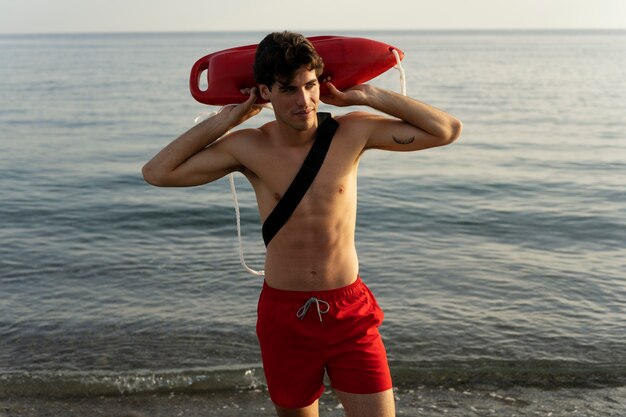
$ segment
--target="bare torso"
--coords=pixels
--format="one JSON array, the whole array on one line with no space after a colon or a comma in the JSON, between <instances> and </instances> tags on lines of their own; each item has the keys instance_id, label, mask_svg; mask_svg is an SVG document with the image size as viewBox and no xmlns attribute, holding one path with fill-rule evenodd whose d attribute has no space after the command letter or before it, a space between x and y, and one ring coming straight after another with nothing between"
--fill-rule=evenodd
<instances>
[{"instance_id":1,"label":"bare torso","mask_svg":"<svg viewBox=\"0 0 626 417\"><path fill-rule=\"evenodd\" d=\"M355 245L356 203L357 189L357 171L359 159L364 147L365 140L353 136L355 129L349 129L350 118L337 119L342 123L335 135L327 156L315 180L290 218L268 245L265 268L265 279L269 286L290 290L310 290L338 288L352 283L358 275L358 262ZM237 146L237 157L245 168L244 173L255 189L261 221L265 221L292 181L305 158L312 144L312 140L302 143L295 143L290 146L278 142L273 135L276 123L272 122L257 130L255 135L248 136L249 143Z\"/></svg>"},{"instance_id":2,"label":"bare torso","mask_svg":"<svg viewBox=\"0 0 626 417\"><path fill-rule=\"evenodd\" d=\"M328 82L330 94L323 100L327 104L342 107L364 104L384 114L378 115L367 112L354 112L335 118L340 124L325 160L315 180L287 222L268 245L265 269L267 283L274 288L292 290L317 290L339 288L355 281L359 270L355 244L357 172L360 157L365 149L380 149L392 151L415 151L450 144L459 137L463 125L457 119L425 103L368 85L357 85L342 93ZM319 98L319 86L315 71L303 65L287 84L275 83L274 90L262 84L258 87L262 97L272 103L276 120L256 129L242 129L223 135L229 130L257 114L261 110L253 104L257 97L255 89L251 90L249 99L238 105L226 106L215 117L195 126L165 147L142 168L145 180L156 186L190 186L210 183L235 170L243 171L255 190L261 221L265 221L296 175L313 143L317 126L315 115Z\"/></svg>"}]
</instances>

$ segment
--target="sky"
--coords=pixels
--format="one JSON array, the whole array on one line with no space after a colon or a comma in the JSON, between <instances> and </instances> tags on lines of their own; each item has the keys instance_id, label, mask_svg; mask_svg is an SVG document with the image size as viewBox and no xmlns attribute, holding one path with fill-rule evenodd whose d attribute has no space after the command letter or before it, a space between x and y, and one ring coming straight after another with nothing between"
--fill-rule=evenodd
<instances>
[{"instance_id":1,"label":"sky","mask_svg":"<svg viewBox=\"0 0 626 417\"><path fill-rule=\"evenodd\" d=\"M128 32L249 31L293 30L298 31L343 30L441 29L626 29L626 0L353 0L322 0L303 2L282 0L63 0L0 0L0 34L43 33Z\"/></svg>"}]
</instances>

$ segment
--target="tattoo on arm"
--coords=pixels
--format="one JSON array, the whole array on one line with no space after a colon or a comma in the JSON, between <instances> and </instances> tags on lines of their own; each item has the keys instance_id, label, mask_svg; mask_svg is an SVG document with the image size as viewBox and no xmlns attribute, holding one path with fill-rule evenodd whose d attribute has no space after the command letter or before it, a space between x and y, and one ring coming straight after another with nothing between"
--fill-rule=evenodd
<instances>
[{"instance_id":1,"label":"tattoo on arm","mask_svg":"<svg viewBox=\"0 0 626 417\"><path fill-rule=\"evenodd\" d=\"M403 145L409 144L413 142L415 140L415 136L405 139L399 138L395 136L392 135L393 140L397 143Z\"/></svg>"}]
</instances>

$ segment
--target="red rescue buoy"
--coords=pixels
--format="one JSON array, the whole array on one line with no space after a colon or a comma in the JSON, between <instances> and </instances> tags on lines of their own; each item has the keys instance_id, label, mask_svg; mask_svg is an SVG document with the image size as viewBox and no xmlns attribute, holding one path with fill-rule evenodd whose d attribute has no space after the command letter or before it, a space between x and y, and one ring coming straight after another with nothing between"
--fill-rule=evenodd
<instances>
[{"instance_id":1,"label":"red rescue buoy","mask_svg":"<svg viewBox=\"0 0 626 417\"><path fill-rule=\"evenodd\" d=\"M340 90L344 90L352 86L363 83L381 74L397 64L393 50L397 51L401 60L405 54L399 49L384 43L368 39L339 36L319 36L308 38L312 43L324 61L324 71L320 79L331 77L331 82ZM202 57L192 67L190 77L190 88L192 96L201 103L213 105L223 105L243 102L248 97L239 91L256 86L253 74L253 65L257 44L223 50ZM206 71L208 88L204 91L200 87L201 75ZM321 85L321 96L328 93L326 86ZM259 96L258 103L265 102Z\"/></svg>"}]
</instances>

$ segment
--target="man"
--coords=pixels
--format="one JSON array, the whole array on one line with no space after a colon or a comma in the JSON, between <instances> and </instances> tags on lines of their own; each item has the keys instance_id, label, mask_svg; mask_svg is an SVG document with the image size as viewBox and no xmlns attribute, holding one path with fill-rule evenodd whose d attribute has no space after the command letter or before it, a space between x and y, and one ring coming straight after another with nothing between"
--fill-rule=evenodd
<instances>
[{"instance_id":1,"label":"man","mask_svg":"<svg viewBox=\"0 0 626 417\"><path fill-rule=\"evenodd\" d=\"M323 134L332 141L317 175L288 220L266 240L265 284L259 301L257 329L269 391L279 416L318 416L318 398L323 393L323 377L327 374L348 416L395 416L392 386L385 352L378 329L384 315L360 277L355 243L357 167L364 150L414 151L449 144L460 136L461 122L444 112L418 101L368 85L358 85L341 93L328 81L329 95L320 98L320 76L324 64L312 45L302 35L284 32L269 34L258 46L254 68L258 88L252 88L245 103L224 107L217 115L195 126L160 151L142 170L145 180L156 186L191 186L212 182L234 171L241 171L253 185L261 219L265 222L286 192L316 140L321 140L320 124L334 126L330 133ZM255 103L259 94L272 104L276 120L257 128L227 132L261 111ZM390 116L354 112L333 118L317 115L319 101L336 106L366 105Z\"/></svg>"}]
</instances>

